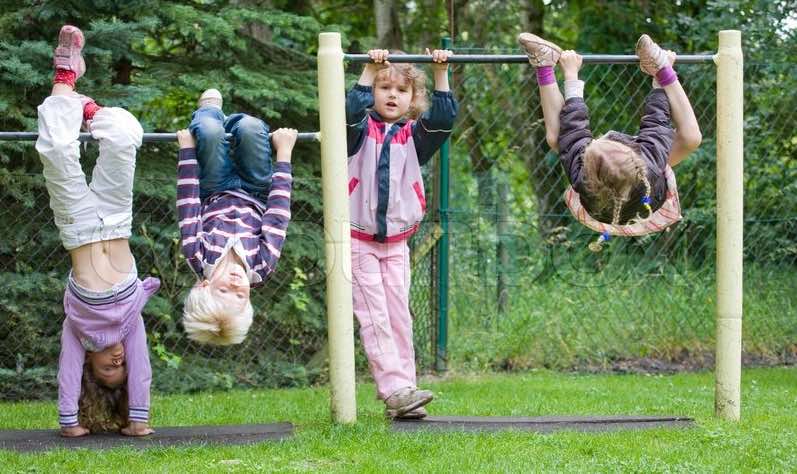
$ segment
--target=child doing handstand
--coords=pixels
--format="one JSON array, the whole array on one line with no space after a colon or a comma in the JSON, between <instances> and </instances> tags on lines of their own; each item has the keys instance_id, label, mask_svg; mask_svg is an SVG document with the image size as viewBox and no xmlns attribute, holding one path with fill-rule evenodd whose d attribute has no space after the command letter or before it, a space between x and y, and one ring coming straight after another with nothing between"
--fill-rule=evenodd
<instances>
[{"instance_id":1,"label":"child doing handstand","mask_svg":"<svg viewBox=\"0 0 797 474\"><path fill-rule=\"evenodd\" d=\"M565 195L566 202L575 218L583 224L601 234L597 242L590 244L590 250L599 251L602 243L612 235L635 236L661 231L681 218L675 176L672 169L698 147L702 138L694 112L673 68L675 53L663 50L646 35L639 37L636 47L642 71L653 77L653 89L647 97L638 134L634 136L612 131L594 140L589 125L588 110L583 98L584 82L578 79L578 72L582 64L582 57L573 51L563 51L556 45L529 33L523 33L517 38L527 52L531 64L536 68L548 144L557 151L571 184ZM558 63L564 74L564 98L560 92L552 69ZM671 115L676 128L672 129L670 122Z\"/></svg>"},{"instance_id":2,"label":"child doing handstand","mask_svg":"<svg viewBox=\"0 0 797 474\"><path fill-rule=\"evenodd\" d=\"M137 148L141 145L143 132L139 123L130 113L120 108L98 106L93 100L74 91L75 83L86 71L81 52L85 37L77 27L66 25L61 29L54 57L55 75L52 93L38 108L38 137L36 148L40 156L55 222L63 245L69 251L72 265L64 297L65 318L63 325L58 373L58 408L62 435L69 437L81 436L92 432L121 429L124 435L140 436L153 433L148 424L151 374L145 329L141 312L149 297L159 289L160 281L153 278L139 279L128 241L131 234L132 212L132 192ZM85 126L99 143L99 154L89 185L81 168L79 138L81 126Z\"/></svg>"},{"instance_id":3,"label":"child doing handstand","mask_svg":"<svg viewBox=\"0 0 797 474\"><path fill-rule=\"evenodd\" d=\"M411 315L409 307L410 259L407 241L417 229L426 209L421 166L429 161L450 134L458 107L449 88L447 72L449 51L435 50L432 54L435 86L430 110L425 111L427 102L424 74L410 64L390 64L388 50L370 50L369 54L373 62L366 65L357 83L348 94L346 103L350 208L352 246L353 308L360 325L360 335L377 388L378 398L385 401L387 417L421 418L427 415L423 406L433 399L432 391L417 389Z\"/></svg>"},{"instance_id":4,"label":"child doing handstand","mask_svg":"<svg viewBox=\"0 0 797 474\"><path fill-rule=\"evenodd\" d=\"M290 216L291 176L291 155L297 136L297 130L283 128L275 131L271 138L277 153L276 164L272 173L269 128L263 121L242 113L225 116L222 111L222 97L218 90L210 89L202 94L188 130L181 130L177 134L180 147L178 167L177 202L183 253L199 280L185 299L183 325L189 337L199 342L220 345L238 344L244 340L253 319L253 310L250 300L250 288L261 286L275 269L285 238ZM232 141L226 139L226 133L231 133Z\"/></svg>"}]
</instances>

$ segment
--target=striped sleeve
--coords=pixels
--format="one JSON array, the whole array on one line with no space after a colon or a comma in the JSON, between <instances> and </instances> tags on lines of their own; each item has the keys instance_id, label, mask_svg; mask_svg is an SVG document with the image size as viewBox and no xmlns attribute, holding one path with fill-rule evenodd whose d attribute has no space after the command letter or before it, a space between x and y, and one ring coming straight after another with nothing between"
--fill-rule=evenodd
<instances>
[{"instance_id":1,"label":"striped sleeve","mask_svg":"<svg viewBox=\"0 0 797 474\"><path fill-rule=\"evenodd\" d=\"M267 202L267 209L262 217L260 252L260 262L253 268L261 277L264 282L276 267L286 236L287 229L291 216L290 206L291 202L292 180L292 169L290 163L282 162L277 162L272 177L272 183Z\"/></svg>"},{"instance_id":2,"label":"striped sleeve","mask_svg":"<svg viewBox=\"0 0 797 474\"><path fill-rule=\"evenodd\" d=\"M201 203L199 196L199 167L194 148L180 149L179 154L177 176L177 206L182 252L192 269L201 278L203 274L203 262L204 249L201 238L202 228Z\"/></svg>"}]
</instances>

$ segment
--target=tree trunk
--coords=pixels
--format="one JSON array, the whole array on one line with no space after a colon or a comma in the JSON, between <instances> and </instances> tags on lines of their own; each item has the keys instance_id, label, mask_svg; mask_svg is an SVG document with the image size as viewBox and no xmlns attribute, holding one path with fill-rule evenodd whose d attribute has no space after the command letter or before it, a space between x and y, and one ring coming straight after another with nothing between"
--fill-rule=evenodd
<instances>
[{"instance_id":1,"label":"tree trunk","mask_svg":"<svg viewBox=\"0 0 797 474\"><path fill-rule=\"evenodd\" d=\"M390 49L401 49L402 45L402 38L400 26L398 19L397 8L395 0L374 0L374 7L377 35L377 43L380 47Z\"/></svg>"},{"instance_id":2,"label":"tree trunk","mask_svg":"<svg viewBox=\"0 0 797 474\"><path fill-rule=\"evenodd\" d=\"M239 33L252 38L259 43L264 44L272 43L272 32L270 28L262 23L251 22L244 25L239 31ZM260 8L264 9L273 7L271 0L235 0L231 3L236 6L251 8L255 9Z\"/></svg>"},{"instance_id":3,"label":"tree trunk","mask_svg":"<svg viewBox=\"0 0 797 474\"><path fill-rule=\"evenodd\" d=\"M127 85L131 85L131 77L133 69L133 65L131 61L128 57L122 57L113 64L114 75L113 84Z\"/></svg>"}]
</instances>

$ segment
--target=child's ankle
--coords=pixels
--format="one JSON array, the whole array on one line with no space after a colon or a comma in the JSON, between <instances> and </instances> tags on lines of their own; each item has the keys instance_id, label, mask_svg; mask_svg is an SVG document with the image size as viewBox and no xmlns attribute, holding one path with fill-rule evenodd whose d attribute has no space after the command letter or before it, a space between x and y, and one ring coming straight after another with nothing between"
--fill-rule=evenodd
<instances>
[{"instance_id":1,"label":"child's ankle","mask_svg":"<svg viewBox=\"0 0 797 474\"><path fill-rule=\"evenodd\" d=\"M77 74L73 71L65 69L55 69L53 80L53 84L64 84L69 86L74 89L77 78Z\"/></svg>"},{"instance_id":2,"label":"child's ankle","mask_svg":"<svg viewBox=\"0 0 797 474\"><path fill-rule=\"evenodd\" d=\"M92 100L84 104L83 113L83 120L86 122L90 122L93 118L97 111L99 111L102 107L97 104L94 100Z\"/></svg>"},{"instance_id":3,"label":"child's ankle","mask_svg":"<svg viewBox=\"0 0 797 474\"><path fill-rule=\"evenodd\" d=\"M556 80L554 71L553 66L541 66L536 68L537 81L539 86L543 86L556 83Z\"/></svg>"},{"instance_id":4,"label":"child's ankle","mask_svg":"<svg viewBox=\"0 0 797 474\"><path fill-rule=\"evenodd\" d=\"M74 91L73 87L65 83L57 82L53 84L51 92L51 96L70 95L74 95Z\"/></svg>"},{"instance_id":5,"label":"child's ankle","mask_svg":"<svg viewBox=\"0 0 797 474\"><path fill-rule=\"evenodd\" d=\"M678 79L677 74L671 66L667 66L656 72L655 79L658 83L660 87L667 86L679 80ZM654 81L654 88L656 83Z\"/></svg>"}]
</instances>

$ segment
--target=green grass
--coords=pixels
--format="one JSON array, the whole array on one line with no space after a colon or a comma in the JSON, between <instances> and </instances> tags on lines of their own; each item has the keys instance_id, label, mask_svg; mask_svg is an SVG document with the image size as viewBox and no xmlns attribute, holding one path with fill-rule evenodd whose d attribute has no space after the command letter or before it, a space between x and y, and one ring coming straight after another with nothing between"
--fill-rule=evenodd
<instances>
[{"instance_id":1,"label":"green grass","mask_svg":"<svg viewBox=\"0 0 797 474\"><path fill-rule=\"evenodd\" d=\"M685 430L630 431L598 434L569 432L543 435L513 431L497 434L448 433L398 434L389 431L370 383L358 386L359 420L357 426L334 426L329 422L329 396L324 388L253 391L154 397L154 426L255 423L289 420L297 425L296 437L285 442L233 447L192 447L136 451L128 448L99 452L80 450L28 454L0 451L0 472L241 472L264 471L293 472L314 471L337 472L521 472L544 471L577 472L670 472L674 471L729 472L789 472L797 468L797 368L746 369L743 375L742 422L723 422L713 418L713 378L711 372L661 376L574 375L542 371L519 374L459 376L443 380L430 380L424 383L439 395L429 410L434 414L517 416L611 414L674 414L695 417L698 426ZM0 403L0 428L56 428L54 403Z\"/></svg>"},{"instance_id":2,"label":"green grass","mask_svg":"<svg viewBox=\"0 0 797 474\"><path fill-rule=\"evenodd\" d=\"M616 360L647 357L664 360L697 359L714 351L715 341L716 283L714 274L707 270L667 267L660 271L639 266L638 262L609 256L610 262L602 271L593 270L602 261L596 260L590 266L581 259L574 259L575 270L564 265L556 268L557 274L544 281L515 280L510 290L510 304L506 314L499 315L496 310L494 288L483 288L484 281L478 279L475 272L459 272L452 279L449 338L449 358L455 366L478 370L502 368L524 369L543 367L562 369L586 366L605 366ZM793 290L797 271L791 268L748 265L745 270L744 295L744 347L749 354L772 360L781 360L782 354L797 352L797 299Z\"/></svg>"}]
</instances>

